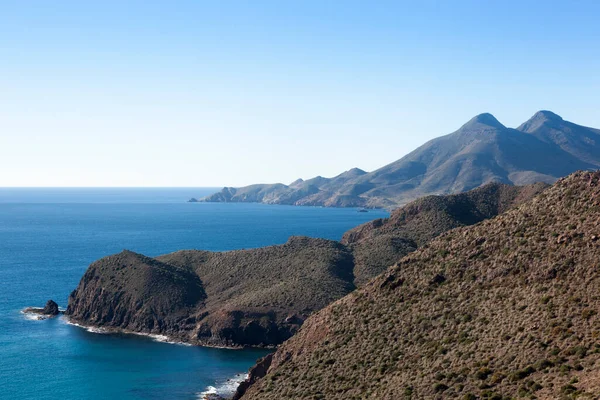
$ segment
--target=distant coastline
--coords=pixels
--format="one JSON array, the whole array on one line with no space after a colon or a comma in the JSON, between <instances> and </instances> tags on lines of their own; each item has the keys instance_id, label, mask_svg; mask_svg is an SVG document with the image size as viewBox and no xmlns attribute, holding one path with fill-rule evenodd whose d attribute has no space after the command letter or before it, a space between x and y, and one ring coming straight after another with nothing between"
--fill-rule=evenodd
<instances>
[{"instance_id":1,"label":"distant coastline","mask_svg":"<svg viewBox=\"0 0 600 400\"><path fill-rule=\"evenodd\" d=\"M564 120L554 112L541 110L515 129L504 126L492 115L488 113L477 115L453 133L431 140L400 159L371 172L367 172L358 168L351 169L331 178L319 176L307 180L299 179L289 184L256 184L243 187L225 187L219 191L203 197L196 195L190 202L234 202L332 207L377 208L391 210L427 195L446 195L464 192L492 182L496 182L520 186L540 182L549 184L578 170L595 170L600 168L600 143L597 139L599 130L583 126Z\"/></svg>"}]
</instances>

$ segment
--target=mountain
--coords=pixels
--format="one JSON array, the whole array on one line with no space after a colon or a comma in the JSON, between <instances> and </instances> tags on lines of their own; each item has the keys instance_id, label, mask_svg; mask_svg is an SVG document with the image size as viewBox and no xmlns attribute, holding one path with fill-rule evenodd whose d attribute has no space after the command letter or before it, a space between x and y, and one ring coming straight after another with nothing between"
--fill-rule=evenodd
<instances>
[{"instance_id":1,"label":"mountain","mask_svg":"<svg viewBox=\"0 0 600 400\"><path fill-rule=\"evenodd\" d=\"M460 227L445 233L404 258L363 287L311 316L294 336L252 370L251 382L246 383L237 395L244 400L319 398L324 399L502 399L525 398L553 399L596 398L600 390L600 347L598 340L600 333L600 276L598 272L600 256L600 172L578 172L560 180L531 200L496 217L468 227Z\"/></svg>"},{"instance_id":2,"label":"mountain","mask_svg":"<svg viewBox=\"0 0 600 400\"><path fill-rule=\"evenodd\" d=\"M542 141L556 146L575 157L583 161L597 166L600 159L600 130L577 125L564 120L559 116L549 111L540 111L533 116L530 120L520 126L518 130L532 135Z\"/></svg>"},{"instance_id":3,"label":"mountain","mask_svg":"<svg viewBox=\"0 0 600 400\"><path fill-rule=\"evenodd\" d=\"M325 178L320 176L307 180L298 179L289 185L279 184L259 184L238 188L226 187L217 193L199 200L205 202L255 202L269 204L304 205L321 205L331 207L348 207L357 206L364 203L361 199L358 203L354 195L337 193L339 187L343 187L367 173L360 169L354 168L332 178ZM194 202L195 198L189 201Z\"/></svg>"},{"instance_id":4,"label":"mountain","mask_svg":"<svg viewBox=\"0 0 600 400\"><path fill-rule=\"evenodd\" d=\"M348 232L344 237L344 244L334 241L293 236L286 244L256 249L225 252L186 250L152 258L129 251L106 257L92 263L71 295L66 313L69 318L77 323L107 329L166 335L174 340L196 344L224 346L271 346L279 344L293 335L309 315L348 294L406 255L448 229L479 222L538 194L544 186L512 187L501 184L491 184L468 193L444 197L432 196L409 205L393 214L389 219L376 221Z\"/></svg>"},{"instance_id":5,"label":"mountain","mask_svg":"<svg viewBox=\"0 0 600 400\"><path fill-rule=\"evenodd\" d=\"M467 191L491 182L498 182L516 185L525 185L537 182L550 183L575 171L600 168L600 130L584 127L565 121L560 117L548 111L540 111L517 129L506 128L492 115L487 113L476 116L453 133L431 140L399 160L369 173L358 169L351 170L332 178L317 177L307 181L297 180L292 184L254 185L241 188L225 188L220 192L200 199L209 202L258 202L272 204L310 205L317 206L394 208L426 195L435 194L452 194Z\"/></svg>"}]
</instances>

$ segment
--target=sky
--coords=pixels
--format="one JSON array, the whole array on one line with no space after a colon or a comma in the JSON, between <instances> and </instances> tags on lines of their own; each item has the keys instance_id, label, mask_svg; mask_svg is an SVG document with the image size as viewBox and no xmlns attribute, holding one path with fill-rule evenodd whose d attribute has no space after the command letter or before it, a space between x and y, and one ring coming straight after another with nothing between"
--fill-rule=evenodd
<instances>
[{"instance_id":1,"label":"sky","mask_svg":"<svg viewBox=\"0 0 600 400\"><path fill-rule=\"evenodd\" d=\"M351 0L255 1L6 1L0 0L0 186L212 186L239 186L255 183L284 182L321 175L329 178L355 166L370 171L398 159L430 139L455 131L473 116L488 111L506 125L514 128L543 108L579 124L600 128L600 1L457 1L355 1Z\"/></svg>"}]
</instances>

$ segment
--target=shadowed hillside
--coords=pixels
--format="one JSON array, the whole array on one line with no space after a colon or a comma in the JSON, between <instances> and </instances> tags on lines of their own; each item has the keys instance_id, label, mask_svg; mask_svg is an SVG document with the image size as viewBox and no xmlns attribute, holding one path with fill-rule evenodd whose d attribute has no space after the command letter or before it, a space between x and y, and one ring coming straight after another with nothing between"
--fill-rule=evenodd
<instances>
[{"instance_id":1,"label":"shadowed hillside","mask_svg":"<svg viewBox=\"0 0 600 400\"><path fill-rule=\"evenodd\" d=\"M239 188L225 188L220 192L200 200L211 202L258 202L272 204L311 205L339 207L359 207L394 208L426 195L459 193L476 188L491 182L498 182L515 185L526 185L538 182L550 183L577 170L595 169L600 166L600 130L576 125L548 111L540 111L517 129L506 128L491 114L480 114L472 119L455 132L429 141L397 161L369 173L355 168L333 178L318 177L306 181L298 180L291 184L255 185Z\"/></svg>"},{"instance_id":2,"label":"shadowed hillside","mask_svg":"<svg viewBox=\"0 0 600 400\"><path fill-rule=\"evenodd\" d=\"M495 218L473 226L451 230L405 258L365 286L310 317L296 336L284 343L273 356L262 363L269 373L250 387L242 399L318 398L323 399L506 399L520 397L546 399L595 398L600 391L600 346L597 341L600 334L600 278L598 274L600 255L600 172L579 172L561 180L532 200Z\"/></svg>"}]
</instances>

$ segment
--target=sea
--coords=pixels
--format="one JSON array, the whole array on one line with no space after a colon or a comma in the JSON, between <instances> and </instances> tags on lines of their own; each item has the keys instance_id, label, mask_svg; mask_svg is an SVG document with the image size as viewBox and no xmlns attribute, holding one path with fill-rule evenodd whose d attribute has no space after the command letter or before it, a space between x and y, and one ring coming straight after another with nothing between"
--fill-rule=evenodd
<instances>
[{"instance_id":1,"label":"sea","mask_svg":"<svg viewBox=\"0 0 600 400\"><path fill-rule=\"evenodd\" d=\"M0 188L0 399L162 399L202 399L206 393L230 394L256 360L268 353L261 349L233 350L190 346L165 342L164 338L121 334L103 334L72 325L63 317L45 320L35 320L20 311L27 306L42 307L50 298L66 309L69 294L77 285L89 264L99 258L128 249L151 257L183 249L198 249L220 251L249 248L285 243L290 235L304 235L338 240L346 230L369 220L388 216L384 210L371 210L367 213L352 209L341 209L253 204L188 203L186 199L207 195L218 189L208 188Z\"/></svg>"}]
</instances>

